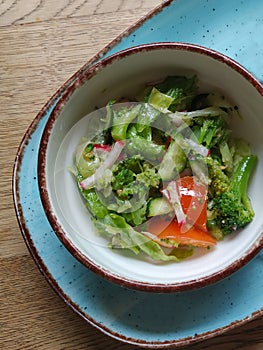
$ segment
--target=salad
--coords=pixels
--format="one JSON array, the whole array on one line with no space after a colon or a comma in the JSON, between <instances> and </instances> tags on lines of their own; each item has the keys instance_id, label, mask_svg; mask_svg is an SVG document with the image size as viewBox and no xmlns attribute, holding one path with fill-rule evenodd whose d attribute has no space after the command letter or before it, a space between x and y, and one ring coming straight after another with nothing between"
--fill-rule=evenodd
<instances>
[{"instance_id":1,"label":"salad","mask_svg":"<svg viewBox=\"0 0 263 350\"><path fill-rule=\"evenodd\" d=\"M103 117L104 130L90 140L82 139L74 155L76 181L97 230L102 235L108 239L110 249L127 249L159 261L179 261L193 254L193 250L203 248L210 249L226 236L241 229L253 220L254 212L247 194L248 182L258 158L251 153L249 146L244 140L234 138L227 123L234 116L240 118L238 108L230 104L225 97L217 93L199 93L197 77L171 76L160 82L146 86L143 95L136 103L128 101L108 101Z\"/></svg>"}]
</instances>

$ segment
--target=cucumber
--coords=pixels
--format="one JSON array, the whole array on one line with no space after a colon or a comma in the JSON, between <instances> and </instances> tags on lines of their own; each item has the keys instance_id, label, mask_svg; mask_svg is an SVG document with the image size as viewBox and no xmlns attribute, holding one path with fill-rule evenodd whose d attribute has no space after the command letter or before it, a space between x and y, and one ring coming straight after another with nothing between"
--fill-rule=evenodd
<instances>
[{"instance_id":1,"label":"cucumber","mask_svg":"<svg viewBox=\"0 0 263 350\"><path fill-rule=\"evenodd\" d=\"M152 198L149 203L148 206L148 215L149 217L167 214L173 211L173 209L169 202L163 197L159 197L157 198Z\"/></svg>"},{"instance_id":2,"label":"cucumber","mask_svg":"<svg viewBox=\"0 0 263 350\"><path fill-rule=\"evenodd\" d=\"M184 170L185 167L187 162L187 158L185 152L181 147L178 142L177 143L174 139L170 145L165 154L161 163L160 164L159 173L163 181L168 181L176 178L180 172Z\"/></svg>"}]
</instances>

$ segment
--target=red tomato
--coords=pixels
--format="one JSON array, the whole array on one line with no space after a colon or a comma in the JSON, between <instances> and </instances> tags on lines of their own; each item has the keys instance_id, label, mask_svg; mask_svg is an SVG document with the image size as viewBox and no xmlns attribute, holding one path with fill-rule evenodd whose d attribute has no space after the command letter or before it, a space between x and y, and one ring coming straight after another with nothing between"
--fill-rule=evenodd
<instances>
[{"instance_id":1,"label":"red tomato","mask_svg":"<svg viewBox=\"0 0 263 350\"><path fill-rule=\"evenodd\" d=\"M203 231L195 227L192 227L186 230L186 226L180 227L177 222L173 220L169 223L163 218L161 219L157 217L150 221L149 226L149 232L156 235L157 240L161 245L161 241L167 239L172 240L176 242L180 245L189 245L197 247L207 247L211 246L216 245L216 241L210 234Z\"/></svg>"},{"instance_id":2,"label":"red tomato","mask_svg":"<svg viewBox=\"0 0 263 350\"><path fill-rule=\"evenodd\" d=\"M180 201L188 222L202 230L207 231L207 225L206 227L207 219L207 190L206 186L199 182L192 176L186 176L176 180L179 196L180 194Z\"/></svg>"}]
</instances>

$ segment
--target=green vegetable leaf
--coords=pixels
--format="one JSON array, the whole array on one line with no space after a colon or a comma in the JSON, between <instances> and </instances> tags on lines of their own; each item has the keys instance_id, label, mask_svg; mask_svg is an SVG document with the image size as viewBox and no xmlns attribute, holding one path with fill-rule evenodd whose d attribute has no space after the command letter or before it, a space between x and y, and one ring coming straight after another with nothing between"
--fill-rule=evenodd
<instances>
[{"instance_id":1,"label":"green vegetable leaf","mask_svg":"<svg viewBox=\"0 0 263 350\"><path fill-rule=\"evenodd\" d=\"M114 214L108 214L104 219L100 221L96 220L94 223L99 232L105 235L111 239L111 248L123 248L131 250L135 253L143 252L148 256L155 260L162 261L180 261L175 255L166 255L160 246L156 243L145 236L141 233L135 230L128 224L124 218L118 215Z\"/></svg>"},{"instance_id":2,"label":"green vegetable leaf","mask_svg":"<svg viewBox=\"0 0 263 350\"><path fill-rule=\"evenodd\" d=\"M155 88L153 88L150 94L148 101L148 103L161 112L165 112L164 113L168 112L168 110L170 106L173 102L174 101L174 97L170 96L160 92L160 91Z\"/></svg>"},{"instance_id":3,"label":"green vegetable leaf","mask_svg":"<svg viewBox=\"0 0 263 350\"><path fill-rule=\"evenodd\" d=\"M143 131L153 123L160 115L160 108L157 108L157 106L148 102L150 103L147 103L143 104L139 112L137 121L136 128L138 133L143 133ZM141 136L143 135L138 135Z\"/></svg>"},{"instance_id":4,"label":"green vegetable leaf","mask_svg":"<svg viewBox=\"0 0 263 350\"><path fill-rule=\"evenodd\" d=\"M128 223L134 227L140 225L145 222L146 218L147 205L146 200L143 205L138 209L127 213L123 213L123 217L126 219L127 223Z\"/></svg>"},{"instance_id":5,"label":"green vegetable leaf","mask_svg":"<svg viewBox=\"0 0 263 350\"><path fill-rule=\"evenodd\" d=\"M135 106L130 108L131 109L124 108L119 111L114 111L113 121L113 125L111 131L112 138L117 141L118 140L125 140L126 138L126 134L129 124L136 118L141 107L141 105L139 104Z\"/></svg>"},{"instance_id":6,"label":"green vegetable leaf","mask_svg":"<svg viewBox=\"0 0 263 350\"><path fill-rule=\"evenodd\" d=\"M128 155L132 156L139 155L150 161L156 161L158 162L163 156L165 152L165 148L163 145L159 145L153 142L154 141L149 141L145 139L142 137L137 136L126 143L126 147L125 148L128 154Z\"/></svg>"},{"instance_id":7,"label":"green vegetable leaf","mask_svg":"<svg viewBox=\"0 0 263 350\"><path fill-rule=\"evenodd\" d=\"M95 217L99 219L103 219L109 212L107 208L103 205L95 189L84 190L82 189L81 191L83 196L86 200L87 207L91 214Z\"/></svg>"},{"instance_id":8,"label":"green vegetable leaf","mask_svg":"<svg viewBox=\"0 0 263 350\"><path fill-rule=\"evenodd\" d=\"M127 138L132 139L135 137L141 137L149 141L153 140L152 139L152 129L150 125L148 125L136 123L137 124L131 124L128 129L126 134Z\"/></svg>"},{"instance_id":9,"label":"green vegetable leaf","mask_svg":"<svg viewBox=\"0 0 263 350\"><path fill-rule=\"evenodd\" d=\"M184 76L170 76L165 79L161 84L156 85L156 88L163 93L168 95L172 97L173 101L169 108L172 112L176 111L189 110L192 102L197 93L198 88L197 85L197 77L195 76L188 78Z\"/></svg>"}]
</instances>

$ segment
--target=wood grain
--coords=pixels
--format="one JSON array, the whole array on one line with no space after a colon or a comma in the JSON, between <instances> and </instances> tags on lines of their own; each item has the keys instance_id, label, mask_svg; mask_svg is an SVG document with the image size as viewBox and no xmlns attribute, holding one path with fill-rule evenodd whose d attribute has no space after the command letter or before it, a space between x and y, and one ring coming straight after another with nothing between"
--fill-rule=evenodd
<instances>
[{"instance_id":1,"label":"wood grain","mask_svg":"<svg viewBox=\"0 0 263 350\"><path fill-rule=\"evenodd\" d=\"M29 0L0 0L0 133L0 245L0 349L9 350L18 349L51 350L70 349L78 350L85 349L93 350L116 349L132 350L134 346L123 344L110 338L88 324L71 311L49 286L38 270L31 257L21 236L15 215L12 197L12 170L16 152L22 137L31 122L47 100L68 78L88 60L124 30L161 2L161 0ZM263 346L263 319L259 318L243 326L207 341L186 347L187 350L205 349L222 350L260 350Z\"/></svg>"},{"instance_id":2,"label":"wood grain","mask_svg":"<svg viewBox=\"0 0 263 350\"><path fill-rule=\"evenodd\" d=\"M53 19L80 17L93 15L106 14L129 11L135 13L136 11L140 14L144 13L144 10L152 9L162 2L159 0L153 0L149 1L145 0L135 0L131 1L123 0L64 0L57 1L51 0L32 0L28 1L20 0L2 0L0 3L0 14L1 18L0 25L5 26L15 24L21 24L39 21L43 21Z\"/></svg>"}]
</instances>

